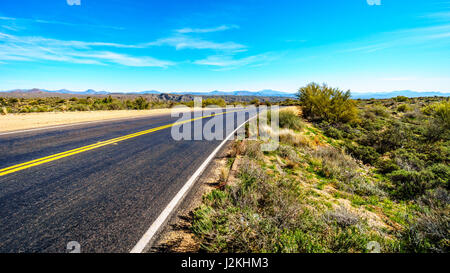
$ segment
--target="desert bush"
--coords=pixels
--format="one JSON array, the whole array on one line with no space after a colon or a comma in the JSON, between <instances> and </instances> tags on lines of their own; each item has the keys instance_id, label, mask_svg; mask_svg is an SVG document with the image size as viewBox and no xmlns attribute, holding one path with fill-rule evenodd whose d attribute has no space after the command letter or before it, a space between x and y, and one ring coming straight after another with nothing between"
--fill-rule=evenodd
<instances>
[{"instance_id":1,"label":"desert bush","mask_svg":"<svg viewBox=\"0 0 450 273\"><path fill-rule=\"evenodd\" d=\"M390 114L389 113L386 108L386 107L379 105L374 105L376 106L369 107L367 110L367 112L372 113L376 116L381 117L389 117Z\"/></svg>"},{"instance_id":2,"label":"desert bush","mask_svg":"<svg viewBox=\"0 0 450 273\"><path fill-rule=\"evenodd\" d=\"M249 140L245 142L245 149L243 154L249 157L254 159L261 160L263 157L264 156L262 151L261 148L261 142Z\"/></svg>"},{"instance_id":3,"label":"desert bush","mask_svg":"<svg viewBox=\"0 0 450 273\"><path fill-rule=\"evenodd\" d=\"M438 163L440 164L435 164L430 167L429 169L434 175L434 185L439 186L441 186L447 189L449 189L450 172L450 168L448 164Z\"/></svg>"},{"instance_id":4,"label":"desert bush","mask_svg":"<svg viewBox=\"0 0 450 273\"><path fill-rule=\"evenodd\" d=\"M361 222L361 220L359 216L353 213L346 208L342 206L336 209L337 210L330 211L324 214L325 221L330 222L336 224L342 228L345 228L356 225Z\"/></svg>"},{"instance_id":5,"label":"desert bush","mask_svg":"<svg viewBox=\"0 0 450 273\"><path fill-rule=\"evenodd\" d=\"M369 146L364 146L347 142L344 144L347 152L357 159L362 161L365 164L369 164L374 165L377 161L380 156L375 149Z\"/></svg>"},{"instance_id":6,"label":"desert bush","mask_svg":"<svg viewBox=\"0 0 450 273\"><path fill-rule=\"evenodd\" d=\"M447 140L450 139L449 134L450 136L450 100L445 100L447 101L438 102L427 106L422 108L422 112L427 115L431 117L430 121L427 125L427 131L425 135L429 141Z\"/></svg>"},{"instance_id":7,"label":"desert bush","mask_svg":"<svg viewBox=\"0 0 450 273\"><path fill-rule=\"evenodd\" d=\"M338 89L329 87L325 84L321 86L315 83L311 83L305 87L302 87L297 94L302 108L302 112L305 117L315 121L325 120L331 123L341 123L356 122L358 119L358 110L356 107L356 102L350 98L350 91L344 92Z\"/></svg>"},{"instance_id":8,"label":"desert bush","mask_svg":"<svg viewBox=\"0 0 450 273\"><path fill-rule=\"evenodd\" d=\"M377 167L377 171L382 174L387 174L400 169L400 168L393 160L389 159L380 159L376 162L375 166Z\"/></svg>"},{"instance_id":9,"label":"desert bush","mask_svg":"<svg viewBox=\"0 0 450 273\"><path fill-rule=\"evenodd\" d=\"M426 208L423 210L427 210L427 207L433 209L446 209L450 204L450 194L448 190L440 187L437 188L432 190L427 191L425 195L421 196L418 201L418 203L422 208Z\"/></svg>"},{"instance_id":10,"label":"desert bush","mask_svg":"<svg viewBox=\"0 0 450 273\"><path fill-rule=\"evenodd\" d=\"M414 150L410 149L398 149L393 152L391 156L396 164L397 165L403 169L409 171L414 170L419 171L425 168L425 162L423 159L423 154L416 153Z\"/></svg>"},{"instance_id":11,"label":"desert bush","mask_svg":"<svg viewBox=\"0 0 450 273\"><path fill-rule=\"evenodd\" d=\"M411 110L411 107L409 105L405 104L402 104L398 106L397 109L398 112L406 112Z\"/></svg>"},{"instance_id":12,"label":"desert bush","mask_svg":"<svg viewBox=\"0 0 450 273\"><path fill-rule=\"evenodd\" d=\"M288 159L293 162L299 163L301 160L299 156L295 150L290 147L286 145L281 144L278 148L278 152L281 157Z\"/></svg>"},{"instance_id":13,"label":"desert bush","mask_svg":"<svg viewBox=\"0 0 450 273\"><path fill-rule=\"evenodd\" d=\"M150 105L147 100L142 97L139 97L135 99L133 103L134 107L134 109L142 110L147 109L151 106Z\"/></svg>"},{"instance_id":14,"label":"desert bush","mask_svg":"<svg viewBox=\"0 0 450 273\"><path fill-rule=\"evenodd\" d=\"M410 222L407 228L401 233L401 243L403 251L411 253L424 253L428 252L437 253L448 253L450 249L450 218L447 210L432 210L420 215L414 222Z\"/></svg>"},{"instance_id":15,"label":"desert bush","mask_svg":"<svg viewBox=\"0 0 450 273\"><path fill-rule=\"evenodd\" d=\"M295 132L289 129L283 129L279 131L279 134L280 142L289 145L296 147L308 147L310 146L310 142L304 135L295 133Z\"/></svg>"},{"instance_id":16,"label":"desert bush","mask_svg":"<svg viewBox=\"0 0 450 273\"><path fill-rule=\"evenodd\" d=\"M336 139L342 139L343 137L342 132L338 129L332 126L329 126L325 128L324 133L327 136Z\"/></svg>"},{"instance_id":17,"label":"desert bush","mask_svg":"<svg viewBox=\"0 0 450 273\"><path fill-rule=\"evenodd\" d=\"M202 101L203 107L209 106L213 105L212 106L226 107L226 101L224 99L220 98L207 98Z\"/></svg>"},{"instance_id":18,"label":"desert bush","mask_svg":"<svg viewBox=\"0 0 450 273\"><path fill-rule=\"evenodd\" d=\"M354 193L365 196L369 196L373 195L382 196L386 194L381 189L365 178L362 175L359 171L360 167L354 159L335 148L325 146L327 147L319 147L316 151L312 152L312 157L317 160L320 160L320 167L318 174L324 177L334 180L338 188L339 189L347 192Z\"/></svg>"},{"instance_id":19,"label":"desert bush","mask_svg":"<svg viewBox=\"0 0 450 273\"><path fill-rule=\"evenodd\" d=\"M394 186L392 190L394 197L401 199L413 199L424 194L426 190L433 187L432 182L434 180L434 176L432 172L428 171L413 171L399 170L391 173L389 177L392 182Z\"/></svg>"},{"instance_id":20,"label":"desert bush","mask_svg":"<svg viewBox=\"0 0 450 273\"><path fill-rule=\"evenodd\" d=\"M392 99L398 102L408 102L409 100L409 98L405 96L398 96Z\"/></svg>"},{"instance_id":21,"label":"desert bush","mask_svg":"<svg viewBox=\"0 0 450 273\"><path fill-rule=\"evenodd\" d=\"M356 222L350 217L333 212L326 216L322 213L313 209L305 203L305 196L298 183L295 179L288 179L284 177L276 178L268 176L261 167L254 161L245 157L241 163L239 176L240 182L235 186L227 187L222 191L216 190L204 197L204 204L195 211L192 229L201 243L202 251L215 252L249 253L258 252L362 252L366 251L367 242L373 240L363 226L356 228L352 224Z\"/></svg>"},{"instance_id":22,"label":"desert bush","mask_svg":"<svg viewBox=\"0 0 450 273\"><path fill-rule=\"evenodd\" d=\"M279 124L281 128L286 128L299 131L303 128L304 124L294 111L288 110L283 110L279 112Z\"/></svg>"}]
</instances>

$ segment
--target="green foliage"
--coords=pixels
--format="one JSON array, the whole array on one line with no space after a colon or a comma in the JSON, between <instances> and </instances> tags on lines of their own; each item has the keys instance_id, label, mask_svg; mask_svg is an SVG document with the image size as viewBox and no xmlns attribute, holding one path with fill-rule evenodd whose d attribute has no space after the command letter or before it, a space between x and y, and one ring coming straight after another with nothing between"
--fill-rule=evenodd
<instances>
[{"instance_id":1,"label":"green foliage","mask_svg":"<svg viewBox=\"0 0 450 273\"><path fill-rule=\"evenodd\" d=\"M437 185L441 186L449 190L450 188L449 182L450 178L450 167L448 164L438 163L439 164L435 164L428 169L434 174L434 184Z\"/></svg>"},{"instance_id":2,"label":"green foliage","mask_svg":"<svg viewBox=\"0 0 450 273\"><path fill-rule=\"evenodd\" d=\"M406 112L411 110L411 107L406 104L402 104L398 106L397 109L398 112Z\"/></svg>"},{"instance_id":3,"label":"green foliage","mask_svg":"<svg viewBox=\"0 0 450 273\"><path fill-rule=\"evenodd\" d=\"M300 118L294 111L285 110L279 112L279 124L281 128L287 128L299 131L305 126Z\"/></svg>"},{"instance_id":4,"label":"green foliage","mask_svg":"<svg viewBox=\"0 0 450 273\"><path fill-rule=\"evenodd\" d=\"M349 142L346 142L345 145L347 152L353 156L357 159L361 160L364 164L369 164L374 165L377 161L380 156L377 152L373 147L360 145L355 145Z\"/></svg>"},{"instance_id":5,"label":"green foliage","mask_svg":"<svg viewBox=\"0 0 450 273\"><path fill-rule=\"evenodd\" d=\"M427 139L431 141L446 140L450 140L450 101L449 100L431 105L422 110L426 113L432 116L432 119L429 121L426 134Z\"/></svg>"},{"instance_id":6,"label":"green foliage","mask_svg":"<svg viewBox=\"0 0 450 273\"><path fill-rule=\"evenodd\" d=\"M415 171L397 170L388 175L394 186L392 190L394 196L400 199L413 199L424 194L426 190L432 188L434 179L434 174L430 171L426 170L422 171Z\"/></svg>"},{"instance_id":7,"label":"green foliage","mask_svg":"<svg viewBox=\"0 0 450 273\"><path fill-rule=\"evenodd\" d=\"M409 98L404 96L398 96L392 99L398 102L408 102L409 100Z\"/></svg>"},{"instance_id":8,"label":"green foliage","mask_svg":"<svg viewBox=\"0 0 450 273\"><path fill-rule=\"evenodd\" d=\"M227 187L222 191L214 191L204 197L203 205L195 211L192 229L201 243L202 250L207 252L256 253L275 252L279 253L344 252L367 252L367 242L380 239L371 235L367 224L358 216L343 210L333 210L322 212L313 209L305 201L305 195L298 180L285 178L275 178L268 175L255 161L244 158L242 164L239 175L240 181L237 185Z\"/></svg>"},{"instance_id":9,"label":"green foliage","mask_svg":"<svg viewBox=\"0 0 450 273\"><path fill-rule=\"evenodd\" d=\"M0 107L4 107L8 113L19 113L42 112L85 111L108 110L142 110L154 108L169 108L177 104L171 101L152 101L142 96L133 99L133 100L116 97L110 95L105 97L83 97L79 98L75 97L68 99L62 99L57 97L43 98L20 98L0 98ZM211 99L206 101L205 105L214 104L223 107L227 104L223 99ZM181 103L191 107L193 106L193 102L185 102Z\"/></svg>"},{"instance_id":10,"label":"green foliage","mask_svg":"<svg viewBox=\"0 0 450 273\"><path fill-rule=\"evenodd\" d=\"M355 101L349 98L351 97L350 91L344 92L338 89L329 87L325 84L321 86L315 83L311 83L305 87L302 87L299 91L297 95L301 104L303 113L305 117L315 121L325 120L331 123L346 123L358 121L358 113Z\"/></svg>"},{"instance_id":11,"label":"green foliage","mask_svg":"<svg viewBox=\"0 0 450 273\"><path fill-rule=\"evenodd\" d=\"M450 249L450 217L448 213L450 201L450 196L447 190L437 188L436 190L428 191L425 195L420 198L420 206L423 212L419 212L414 218L413 221L409 220L408 225L400 234L401 242L401 249L403 252L416 253L448 253Z\"/></svg>"},{"instance_id":12,"label":"green foliage","mask_svg":"<svg viewBox=\"0 0 450 273\"><path fill-rule=\"evenodd\" d=\"M210 106L226 107L226 101L224 99L220 98L216 99L217 98L207 98L202 101L203 105L203 107Z\"/></svg>"}]
</instances>

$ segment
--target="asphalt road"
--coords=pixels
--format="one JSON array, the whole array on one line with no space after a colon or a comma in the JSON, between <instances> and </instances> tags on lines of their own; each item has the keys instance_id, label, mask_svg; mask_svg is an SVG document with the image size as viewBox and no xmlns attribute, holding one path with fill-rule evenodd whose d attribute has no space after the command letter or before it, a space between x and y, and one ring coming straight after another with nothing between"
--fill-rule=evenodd
<instances>
[{"instance_id":1,"label":"asphalt road","mask_svg":"<svg viewBox=\"0 0 450 273\"><path fill-rule=\"evenodd\" d=\"M139 136L115 143L0 176L0 252L66 252L67 242L76 241L80 243L82 252L129 252L173 197L221 141L189 140L175 141L171 135L171 127ZM104 122L4 135L0 135L0 170L21 163L118 137L173 123L178 120L167 115L162 115L143 118ZM206 123L210 118L204 118L201 122Z\"/></svg>"}]
</instances>

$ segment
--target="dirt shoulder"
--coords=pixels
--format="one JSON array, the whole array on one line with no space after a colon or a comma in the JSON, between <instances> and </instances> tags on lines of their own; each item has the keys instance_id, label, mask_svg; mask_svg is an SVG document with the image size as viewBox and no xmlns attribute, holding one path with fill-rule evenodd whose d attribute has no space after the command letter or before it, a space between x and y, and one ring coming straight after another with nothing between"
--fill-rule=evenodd
<instances>
[{"instance_id":1,"label":"dirt shoulder","mask_svg":"<svg viewBox=\"0 0 450 273\"><path fill-rule=\"evenodd\" d=\"M0 133L31 129L63 125L67 125L88 122L103 121L130 118L135 118L168 114L175 110L174 108L165 108L163 109L139 110L122 110L100 111L89 111L67 112L52 112L32 113L14 114L0 115ZM187 111L179 109L175 111ZM215 108L209 108L209 110L213 110Z\"/></svg>"},{"instance_id":2,"label":"dirt shoulder","mask_svg":"<svg viewBox=\"0 0 450 273\"><path fill-rule=\"evenodd\" d=\"M70 112L51 112L37 113L15 114L0 115L0 132L6 132L55 126L97 121L102 121L129 118L135 118L166 114L170 114L174 109L170 108L164 109L138 110L124 110L102 111Z\"/></svg>"}]
</instances>

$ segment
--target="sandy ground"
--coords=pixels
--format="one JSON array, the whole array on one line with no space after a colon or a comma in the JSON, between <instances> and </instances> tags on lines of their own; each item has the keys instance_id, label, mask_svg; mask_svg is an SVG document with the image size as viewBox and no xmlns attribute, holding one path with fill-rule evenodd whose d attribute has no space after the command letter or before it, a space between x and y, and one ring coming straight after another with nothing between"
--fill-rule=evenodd
<instances>
[{"instance_id":1,"label":"sandy ground","mask_svg":"<svg viewBox=\"0 0 450 273\"><path fill-rule=\"evenodd\" d=\"M52 112L36 113L14 114L0 115L0 133L14 131L31 129L43 127L47 127L70 124L96 121L122 119L127 118L144 117L154 115L169 114L173 111L185 111L187 110L171 108L173 109L162 109L140 110L124 110L102 111L70 112ZM297 107L287 107L282 110L286 110L290 109L295 111L299 111ZM215 108L209 108L210 110Z\"/></svg>"},{"instance_id":2,"label":"sandy ground","mask_svg":"<svg viewBox=\"0 0 450 273\"><path fill-rule=\"evenodd\" d=\"M154 109L150 110L125 110L103 111L77 112L54 112L36 113L16 114L0 115L0 132L4 132L21 130L61 125L106 120L110 120L126 118L142 117L154 115L166 114L170 114L173 109Z\"/></svg>"}]
</instances>

